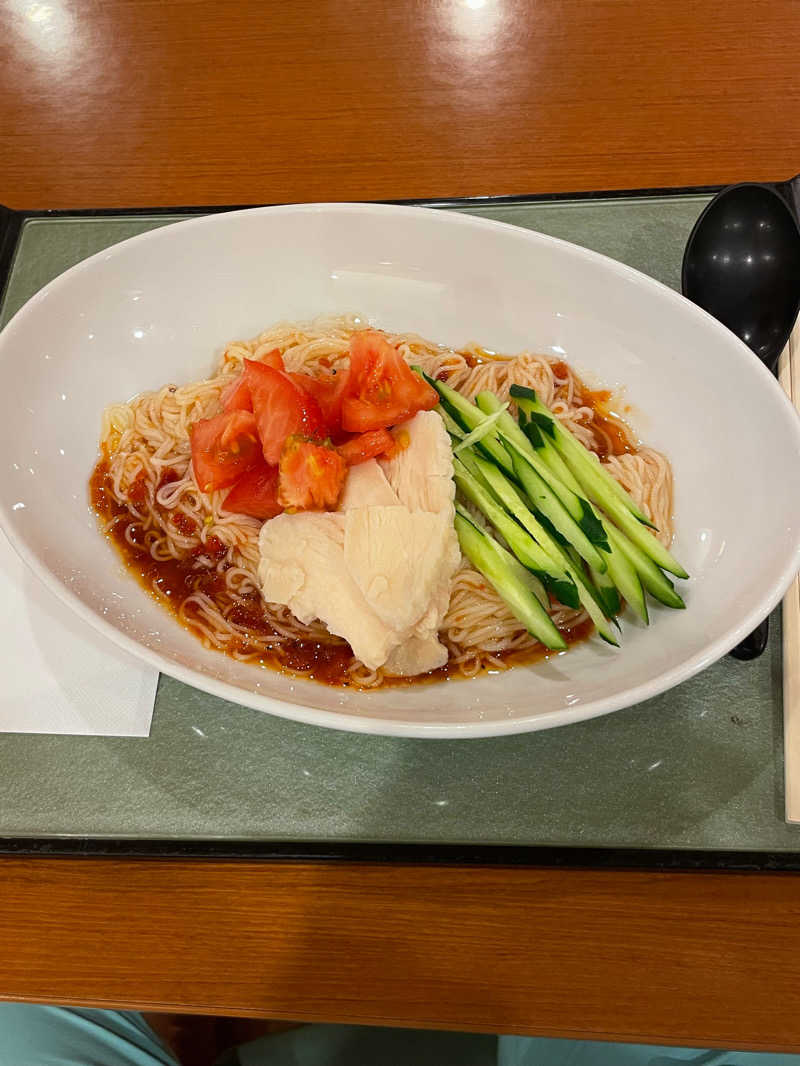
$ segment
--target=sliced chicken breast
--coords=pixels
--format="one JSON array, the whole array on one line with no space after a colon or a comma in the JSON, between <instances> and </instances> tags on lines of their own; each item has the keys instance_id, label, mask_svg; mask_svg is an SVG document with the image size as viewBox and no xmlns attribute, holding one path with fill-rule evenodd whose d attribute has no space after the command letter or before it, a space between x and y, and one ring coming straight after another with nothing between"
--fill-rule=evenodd
<instances>
[{"instance_id":1,"label":"sliced chicken breast","mask_svg":"<svg viewBox=\"0 0 800 1066\"><path fill-rule=\"evenodd\" d=\"M410 631L426 614L432 602L439 599L442 564L446 557L452 521L448 515L411 510L400 506L390 507L378 506L351 509L345 516L344 556L347 568L369 605L383 622L400 635ZM445 579L449 587L449 573Z\"/></svg>"},{"instance_id":2,"label":"sliced chicken breast","mask_svg":"<svg viewBox=\"0 0 800 1066\"><path fill-rule=\"evenodd\" d=\"M449 511L452 520L455 492L452 453L449 437L440 416L434 411L421 412L395 429L395 434L400 440L405 433L408 437L408 446L398 452L394 458L378 461L402 504L412 510L435 512Z\"/></svg>"},{"instance_id":3,"label":"sliced chicken breast","mask_svg":"<svg viewBox=\"0 0 800 1066\"><path fill-rule=\"evenodd\" d=\"M437 669L445 665L448 659L448 650L435 635L427 637L413 635L391 652L385 664L385 672L391 676L404 677L411 677Z\"/></svg>"},{"instance_id":4,"label":"sliced chicken breast","mask_svg":"<svg viewBox=\"0 0 800 1066\"><path fill-rule=\"evenodd\" d=\"M363 507L377 505L398 506L400 501L377 460L371 459L350 468L337 508L341 512L357 507Z\"/></svg>"},{"instance_id":5,"label":"sliced chicken breast","mask_svg":"<svg viewBox=\"0 0 800 1066\"><path fill-rule=\"evenodd\" d=\"M261 559L258 575L266 601L286 605L300 622L306 624L315 619L323 620L330 632L346 639L358 659L371 669L380 668L398 642L397 634L379 618L369 605L345 563L345 515L332 513L306 512L290 515L281 515L264 523L260 536Z\"/></svg>"}]
</instances>

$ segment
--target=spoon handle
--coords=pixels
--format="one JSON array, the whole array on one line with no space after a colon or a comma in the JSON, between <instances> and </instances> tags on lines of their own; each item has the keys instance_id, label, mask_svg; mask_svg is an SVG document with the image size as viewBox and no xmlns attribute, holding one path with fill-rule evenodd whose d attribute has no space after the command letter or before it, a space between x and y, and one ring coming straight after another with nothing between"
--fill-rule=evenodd
<instances>
[{"instance_id":1,"label":"spoon handle","mask_svg":"<svg viewBox=\"0 0 800 1066\"><path fill-rule=\"evenodd\" d=\"M765 618L755 629L730 652L731 656L741 661L749 661L759 657L764 651L768 642L769 628L769 619Z\"/></svg>"}]
</instances>

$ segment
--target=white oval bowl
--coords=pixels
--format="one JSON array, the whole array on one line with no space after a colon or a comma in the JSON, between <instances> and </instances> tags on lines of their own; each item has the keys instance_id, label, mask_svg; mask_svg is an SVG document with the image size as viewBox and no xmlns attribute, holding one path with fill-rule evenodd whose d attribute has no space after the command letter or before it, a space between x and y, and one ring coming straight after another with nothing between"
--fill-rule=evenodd
<instances>
[{"instance_id":1,"label":"white oval bowl","mask_svg":"<svg viewBox=\"0 0 800 1066\"><path fill-rule=\"evenodd\" d=\"M43 582L83 618L124 648L174 677L226 699L300 721L359 732L426 737L479 737L537 730L602 715L653 696L690 677L730 650L781 599L800 563L800 421L774 379L742 343L701 310L660 284L619 263L565 242L500 223L421 208L345 204L288 206L218 214L177 224L128 240L75 266L30 299L0 335L0 360L4 384L0 422L0 520L14 546ZM244 664L205 648L131 579L111 546L101 537L87 503L87 481L96 456L101 412L107 404L162 385L205 377L227 341L254 335L275 321L357 310L390 331L412 331L456 347L475 341L509 354L524 348L562 355L593 381L624 387L643 440L668 454L675 472L676 554L693 576L682 588L689 608L682 613L653 606L649 630L626 616L619 652L594 639L553 660L483 678L365 692L339 690Z\"/></svg>"}]
</instances>

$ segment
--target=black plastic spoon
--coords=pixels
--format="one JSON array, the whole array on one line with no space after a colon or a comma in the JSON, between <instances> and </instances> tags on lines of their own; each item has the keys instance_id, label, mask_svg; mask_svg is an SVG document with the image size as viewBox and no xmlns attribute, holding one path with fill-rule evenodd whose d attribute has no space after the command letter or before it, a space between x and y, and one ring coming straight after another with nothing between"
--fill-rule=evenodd
<instances>
[{"instance_id":1,"label":"black plastic spoon","mask_svg":"<svg viewBox=\"0 0 800 1066\"><path fill-rule=\"evenodd\" d=\"M797 222L800 211L800 175L789 181L776 184L744 183L727 187L715 196L699 217L688 239L682 265L682 292L741 338L774 374L777 370L778 357L786 344L800 309L800 229ZM756 659L766 648L768 636L768 617L730 653L740 660Z\"/></svg>"}]
</instances>

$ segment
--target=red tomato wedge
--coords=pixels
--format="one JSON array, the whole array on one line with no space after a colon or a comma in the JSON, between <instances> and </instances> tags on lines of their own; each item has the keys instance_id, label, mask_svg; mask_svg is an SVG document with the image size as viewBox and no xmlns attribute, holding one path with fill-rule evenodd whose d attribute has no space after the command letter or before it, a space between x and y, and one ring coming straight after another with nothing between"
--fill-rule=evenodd
<instances>
[{"instance_id":1,"label":"red tomato wedge","mask_svg":"<svg viewBox=\"0 0 800 1066\"><path fill-rule=\"evenodd\" d=\"M412 371L395 347L391 345L383 334L372 329L354 333L350 343L350 372L342 408L342 428L349 432L363 432L392 426L406 420L421 410L431 410L438 402L437 392Z\"/></svg>"},{"instance_id":2,"label":"red tomato wedge","mask_svg":"<svg viewBox=\"0 0 800 1066\"><path fill-rule=\"evenodd\" d=\"M311 395L298 387L287 374L256 361L245 360L244 379L252 397L253 408L265 460L272 464L278 463L286 438L297 434L309 438L324 438L327 432L318 404Z\"/></svg>"},{"instance_id":3,"label":"red tomato wedge","mask_svg":"<svg viewBox=\"0 0 800 1066\"><path fill-rule=\"evenodd\" d=\"M234 484L225 498L223 506L227 511L249 515L264 520L274 517L283 510L277 499L278 487L278 467L266 463L261 457L258 464L239 478Z\"/></svg>"},{"instance_id":4,"label":"red tomato wedge","mask_svg":"<svg viewBox=\"0 0 800 1066\"><path fill-rule=\"evenodd\" d=\"M278 502L285 508L291 510L330 510L336 507L347 473L347 467L345 461L334 447L328 444L323 444L297 436L288 439L281 455L279 467Z\"/></svg>"},{"instance_id":5,"label":"red tomato wedge","mask_svg":"<svg viewBox=\"0 0 800 1066\"><path fill-rule=\"evenodd\" d=\"M314 398L319 406L323 419L330 434L336 437L341 431L341 417L342 403L347 384L349 373L346 368L336 372L330 371L321 372L313 376L305 373L290 373L291 379Z\"/></svg>"},{"instance_id":6,"label":"red tomato wedge","mask_svg":"<svg viewBox=\"0 0 800 1066\"><path fill-rule=\"evenodd\" d=\"M396 442L392 435L385 429L369 431L353 437L337 446L337 450L350 467L379 456L390 456L396 450Z\"/></svg>"},{"instance_id":7,"label":"red tomato wedge","mask_svg":"<svg viewBox=\"0 0 800 1066\"><path fill-rule=\"evenodd\" d=\"M244 410L252 412L252 400L250 392L244 379L244 374L240 374L234 381L224 388L220 396L220 400L224 411L228 412L234 410Z\"/></svg>"},{"instance_id":8,"label":"red tomato wedge","mask_svg":"<svg viewBox=\"0 0 800 1066\"><path fill-rule=\"evenodd\" d=\"M220 399L223 409L227 411L238 409L252 411L252 398L245 379L244 370L238 377L225 388L221 394ZM284 371L285 367L280 350L275 348L257 361L276 370Z\"/></svg>"},{"instance_id":9,"label":"red tomato wedge","mask_svg":"<svg viewBox=\"0 0 800 1066\"><path fill-rule=\"evenodd\" d=\"M273 368L277 370L285 371L285 365L280 350L276 348L260 357L256 361Z\"/></svg>"},{"instance_id":10,"label":"red tomato wedge","mask_svg":"<svg viewBox=\"0 0 800 1066\"><path fill-rule=\"evenodd\" d=\"M256 421L252 413L239 410L223 413L212 418L199 420L190 427L190 436L194 477L201 491L208 492L229 486L261 459L261 452Z\"/></svg>"}]
</instances>

